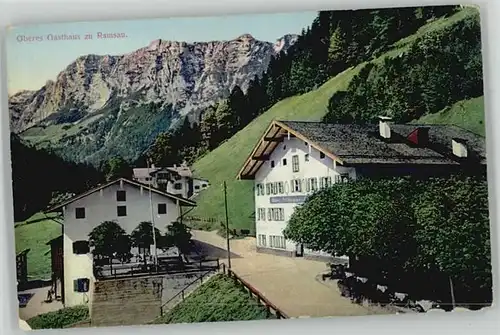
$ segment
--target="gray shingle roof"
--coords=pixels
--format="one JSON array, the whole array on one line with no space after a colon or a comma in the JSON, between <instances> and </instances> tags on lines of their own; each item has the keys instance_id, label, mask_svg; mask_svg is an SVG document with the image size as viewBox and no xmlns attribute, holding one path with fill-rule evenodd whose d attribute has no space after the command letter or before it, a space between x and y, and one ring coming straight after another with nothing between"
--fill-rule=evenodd
<instances>
[{"instance_id":1,"label":"gray shingle roof","mask_svg":"<svg viewBox=\"0 0 500 335\"><path fill-rule=\"evenodd\" d=\"M378 124L363 125L349 124L333 124L318 122L296 121L279 121L321 147L339 157L344 163L353 164L458 164L453 157L452 146L452 139L459 138L466 142L469 153L481 163L485 165L486 159L485 138L457 126L447 125L391 124L392 140L386 141L380 138ZM429 128L429 143L424 147L417 147L412 145L406 140L407 136L419 126Z\"/></svg>"}]
</instances>

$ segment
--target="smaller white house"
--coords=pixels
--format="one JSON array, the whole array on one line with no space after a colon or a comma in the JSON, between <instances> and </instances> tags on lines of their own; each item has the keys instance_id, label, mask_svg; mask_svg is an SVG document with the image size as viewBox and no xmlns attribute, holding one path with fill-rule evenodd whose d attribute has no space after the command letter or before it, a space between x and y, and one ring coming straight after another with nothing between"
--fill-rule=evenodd
<instances>
[{"instance_id":1,"label":"smaller white house","mask_svg":"<svg viewBox=\"0 0 500 335\"><path fill-rule=\"evenodd\" d=\"M176 194L188 199L192 199L201 191L209 186L208 180L194 177L190 168L186 164L182 164L179 166L175 165L172 167L156 167L153 165L149 168L137 168L133 169L133 179L139 182L150 185L154 187L172 194Z\"/></svg>"},{"instance_id":2,"label":"smaller white house","mask_svg":"<svg viewBox=\"0 0 500 335\"><path fill-rule=\"evenodd\" d=\"M105 221L116 221L129 235L142 221L153 222L154 226L165 234L168 226L182 215L182 206L195 207L196 203L178 195L174 195L140 183L121 178L106 184L102 185L82 194L76 196L48 210L47 212L60 212L63 217L63 277L62 284L63 302L66 307L88 303L91 299L92 292L95 279L93 271L93 259L89 244L89 233L100 224ZM82 289L82 285L89 289Z\"/></svg>"}]
</instances>

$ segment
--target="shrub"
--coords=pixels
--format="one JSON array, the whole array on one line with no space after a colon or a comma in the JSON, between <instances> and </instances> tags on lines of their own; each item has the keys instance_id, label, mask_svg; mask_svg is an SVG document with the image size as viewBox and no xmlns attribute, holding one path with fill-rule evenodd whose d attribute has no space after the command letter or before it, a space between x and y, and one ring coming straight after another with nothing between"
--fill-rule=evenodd
<instances>
[{"instance_id":1,"label":"shrub","mask_svg":"<svg viewBox=\"0 0 500 335\"><path fill-rule=\"evenodd\" d=\"M83 320L87 319L89 316L89 311L87 306L83 305L79 306L71 307L61 309L57 311L47 313L38 315L27 320L27 322L32 329L41 329L62 328Z\"/></svg>"}]
</instances>

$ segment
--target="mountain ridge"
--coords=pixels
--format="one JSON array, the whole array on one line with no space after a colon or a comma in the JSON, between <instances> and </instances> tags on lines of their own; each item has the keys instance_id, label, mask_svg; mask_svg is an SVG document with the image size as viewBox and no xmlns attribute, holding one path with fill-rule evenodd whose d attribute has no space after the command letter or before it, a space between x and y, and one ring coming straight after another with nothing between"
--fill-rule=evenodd
<instances>
[{"instance_id":1,"label":"mountain ridge","mask_svg":"<svg viewBox=\"0 0 500 335\"><path fill-rule=\"evenodd\" d=\"M9 97L9 106L11 130L38 147L50 147L72 161L98 163L107 157L105 152L112 153L111 148L131 139L134 150L116 153L130 160L136 159L158 134L169 129L186 116L193 120L199 120L204 109L228 97L234 88L239 87L244 93L252 80L265 72L272 58L287 50L296 42L298 35L288 34L277 39L274 43L258 40L249 34L243 34L232 40L188 43L158 39L139 49L122 55L101 55L91 54L79 56L59 73L55 80L48 80L39 90L21 91ZM144 134L135 134L133 139L127 138L128 134L124 134L124 126L138 123Z\"/></svg>"}]
</instances>

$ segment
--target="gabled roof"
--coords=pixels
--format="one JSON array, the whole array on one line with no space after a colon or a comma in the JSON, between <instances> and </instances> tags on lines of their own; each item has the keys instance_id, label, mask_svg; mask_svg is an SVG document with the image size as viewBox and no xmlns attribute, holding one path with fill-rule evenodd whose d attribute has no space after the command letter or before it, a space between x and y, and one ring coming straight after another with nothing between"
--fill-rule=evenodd
<instances>
[{"instance_id":1,"label":"gabled roof","mask_svg":"<svg viewBox=\"0 0 500 335\"><path fill-rule=\"evenodd\" d=\"M133 170L133 174L134 178L145 178L149 177L155 172L161 169L162 168L134 168Z\"/></svg>"},{"instance_id":2,"label":"gabled roof","mask_svg":"<svg viewBox=\"0 0 500 335\"><path fill-rule=\"evenodd\" d=\"M196 204L194 201L184 198L181 196L165 192L150 186L136 181L132 181L125 178L120 178L105 184L101 185L95 188L76 196L53 207L46 210L45 212L53 212L59 210L65 206L73 202L88 196L117 183L122 182L126 183L132 186L139 188L143 188L159 195L173 199L178 200L181 205L194 207Z\"/></svg>"},{"instance_id":3,"label":"gabled roof","mask_svg":"<svg viewBox=\"0 0 500 335\"><path fill-rule=\"evenodd\" d=\"M481 164L486 164L485 141L483 137L456 126L444 125L391 124L391 140L380 139L378 125L374 124L333 124L320 122L300 121L280 121L274 120L265 132L242 167L238 175L239 179L251 179L281 141L289 135L300 139L342 165L379 164L437 165L456 165L461 163L452 154L452 139L458 138L466 142L471 155ZM429 139L427 146L414 146L407 139L408 135L419 127L428 128Z\"/></svg>"}]
</instances>

